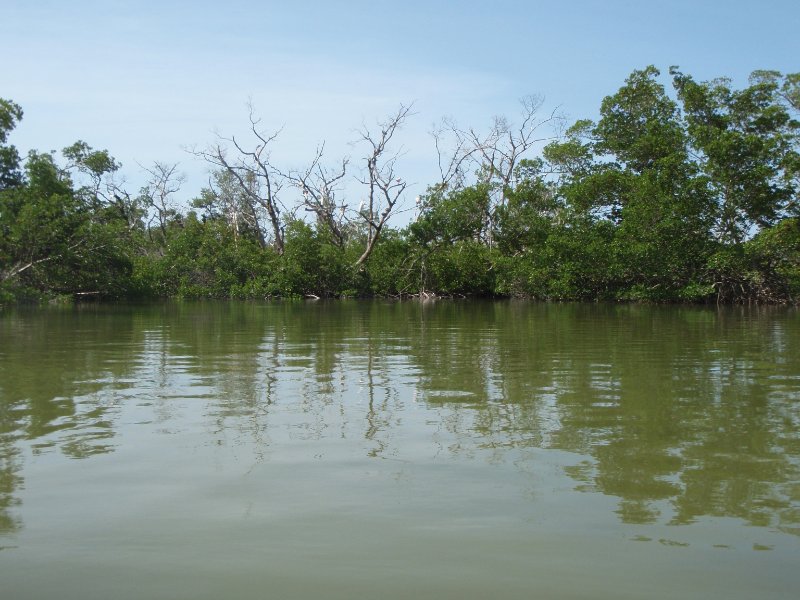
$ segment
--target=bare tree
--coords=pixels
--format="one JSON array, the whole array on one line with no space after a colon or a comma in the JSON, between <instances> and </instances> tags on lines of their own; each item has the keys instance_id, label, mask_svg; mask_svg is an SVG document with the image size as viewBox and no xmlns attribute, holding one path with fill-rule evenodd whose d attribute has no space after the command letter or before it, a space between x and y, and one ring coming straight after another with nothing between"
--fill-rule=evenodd
<instances>
[{"instance_id":1,"label":"bare tree","mask_svg":"<svg viewBox=\"0 0 800 600\"><path fill-rule=\"evenodd\" d=\"M148 183L141 189L140 199L150 214L147 226L148 231L152 230L152 223L156 220L163 235L167 236L167 227L169 220L178 214L173 201L173 195L179 191L186 179L184 174L177 172L178 164L168 164L155 161L151 167L142 167L149 176Z\"/></svg>"},{"instance_id":2,"label":"bare tree","mask_svg":"<svg viewBox=\"0 0 800 600\"><path fill-rule=\"evenodd\" d=\"M467 169L472 168L480 183L494 184L497 202L502 205L507 201L506 192L513 183L517 165L525 153L538 144L556 138L553 133L542 133L545 125L560 125L564 119L554 110L547 116L539 118L538 113L543 103L542 96L529 95L521 98L521 120L519 125L512 124L505 116L495 116L487 133L481 133L473 128L462 128L451 119L444 119L440 127L432 132L437 149L440 173L440 185L442 189L456 189L464 185L468 177Z\"/></svg>"},{"instance_id":3,"label":"bare tree","mask_svg":"<svg viewBox=\"0 0 800 600\"><path fill-rule=\"evenodd\" d=\"M259 130L260 119L255 119L253 106L249 105L249 113L250 131L255 139L253 149L248 149L233 136L229 138L219 137L219 143L209 146L206 150L193 152L197 156L202 158L213 165L230 173L238 185L240 190L251 205L251 214L255 216L258 208L263 209L267 216L268 226L272 231L272 242L276 251L281 255L284 250L284 234L281 219L282 206L278 198L283 182L283 178L270 162L270 146L281 132L278 130L270 134ZM262 246L266 246L266 237L264 229L256 218L255 223L258 240ZM229 157L226 142L232 145L237 153L235 157Z\"/></svg>"},{"instance_id":4,"label":"bare tree","mask_svg":"<svg viewBox=\"0 0 800 600\"><path fill-rule=\"evenodd\" d=\"M345 239L344 227L348 222L347 211L348 205L343 201L337 205L336 196L346 175L349 159L343 158L340 166L332 170L322 166L322 160L325 146L324 142L317 147L313 160L308 167L302 171L294 170L285 175L286 179L299 189L301 193L301 203L305 210L315 214L319 223L326 227L331 234L333 243L340 247L344 247Z\"/></svg>"},{"instance_id":5,"label":"bare tree","mask_svg":"<svg viewBox=\"0 0 800 600\"><path fill-rule=\"evenodd\" d=\"M388 147L398 129L402 126L410 115L411 105L401 105L397 111L385 120L378 123L380 134L371 131L364 125L359 132L359 141L367 146L368 152L364 158L366 165L365 178L358 180L368 188L367 201L360 206L358 213L367 225L367 239L365 249L355 264L357 268L362 266L370 256L385 224L393 212L408 183L396 176L395 167L400 151L390 154Z\"/></svg>"},{"instance_id":6,"label":"bare tree","mask_svg":"<svg viewBox=\"0 0 800 600\"><path fill-rule=\"evenodd\" d=\"M253 204L247 195L242 192L240 184L231 173L223 169L218 169L211 174L208 183L208 187L201 190L200 197L193 201L193 207L203 209L207 218L214 219L222 219L233 232L234 239L238 240L246 232L258 236L259 226L259 212L264 212L260 207Z\"/></svg>"}]
</instances>

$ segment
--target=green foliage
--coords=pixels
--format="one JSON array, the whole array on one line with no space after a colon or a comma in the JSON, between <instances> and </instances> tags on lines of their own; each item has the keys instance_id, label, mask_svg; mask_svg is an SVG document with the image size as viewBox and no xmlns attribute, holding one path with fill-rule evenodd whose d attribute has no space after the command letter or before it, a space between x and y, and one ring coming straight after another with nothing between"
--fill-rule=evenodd
<instances>
[{"instance_id":1,"label":"green foliage","mask_svg":"<svg viewBox=\"0 0 800 600\"><path fill-rule=\"evenodd\" d=\"M494 287L494 275L491 257L493 253L487 245L492 236L489 188L485 183L454 190L431 189L421 202L419 218L408 227L408 257L404 271L396 274L403 287L395 291L432 292L443 295L489 295ZM395 244L395 254L400 250L399 244Z\"/></svg>"},{"instance_id":2,"label":"green foliage","mask_svg":"<svg viewBox=\"0 0 800 600\"><path fill-rule=\"evenodd\" d=\"M264 297L273 295L276 289L273 280L277 256L263 249L252 239L235 237L224 222L211 220L203 222L190 212L182 227L176 227L170 232L163 256L142 257L137 260L136 278L139 288L161 297Z\"/></svg>"},{"instance_id":3,"label":"green foliage","mask_svg":"<svg viewBox=\"0 0 800 600\"><path fill-rule=\"evenodd\" d=\"M769 295L773 301L789 300L796 303L800 298L800 217L786 218L774 227L765 229L745 244L745 250L760 271L765 274L765 279L769 286Z\"/></svg>"},{"instance_id":4,"label":"green foliage","mask_svg":"<svg viewBox=\"0 0 800 600\"><path fill-rule=\"evenodd\" d=\"M8 100L0 98L0 191L20 185L22 181L22 174L20 168L20 158L15 146L7 144L9 134L15 128L17 123L22 119L23 112L20 106Z\"/></svg>"},{"instance_id":5,"label":"green foliage","mask_svg":"<svg viewBox=\"0 0 800 600\"><path fill-rule=\"evenodd\" d=\"M475 240L460 240L452 244L437 247L435 252L430 252L419 260L420 287L419 291L432 292L440 295L453 296L470 296L489 295L494 288L493 252L485 245Z\"/></svg>"},{"instance_id":6,"label":"green foliage","mask_svg":"<svg viewBox=\"0 0 800 600\"><path fill-rule=\"evenodd\" d=\"M664 301L679 298L682 290L697 280L708 255L713 206L706 184L689 157L687 146L688 140L678 107L658 81L659 71L652 66L631 75L617 93L604 99L601 108L601 118L596 125L583 121L571 131L566 142L553 144L546 149L545 155L554 167L564 173L560 193L565 203L590 223L596 220L610 224L610 248L594 248L598 255L609 259L607 276L600 278L614 289L613 295L619 299ZM562 283L552 291L569 295L595 292L602 298L612 291L592 285L579 290L563 270L557 280Z\"/></svg>"},{"instance_id":7,"label":"green foliage","mask_svg":"<svg viewBox=\"0 0 800 600\"><path fill-rule=\"evenodd\" d=\"M94 179L99 178L108 173L112 173L118 170L122 166L105 150L97 151L93 149L85 142L79 140L70 146L63 149L62 154L69 162L69 168L75 168L87 174Z\"/></svg>"},{"instance_id":8,"label":"green foliage","mask_svg":"<svg viewBox=\"0 0 800 600\"><path fill-rule=\"evenodd\" d=\"M537 246L528 248L514 256L502 255L498 262L496 292L502 295L521 297L531 297L544 300L580 300L611 299L611 245L614 227L607 221L596 221L577 215L563 214L561 222L556 226L550 228L545 239Z\"/></svg>"},{"instance_id":9,"label":"green foliage","mask_svg":"<svg viewBox=\"0 0 800 600\"><path fill-rule=\"evenodd\" d=\"M419 259L420 251L413 255L415 248L403 234L394 230L387 230L377 243L366 269L366 280L360 280L359 295L398 296L406 295L418 292L420 288L416 267Z\"/></svg>"},{"instance_id":10,"label":"green foliage","mask_svg":"<svg viewBox=\"0 0 800 600\"><path fill-rule=\"evenodd\" d=\"M678 119L678 108L675 102L668 98L664 88L656 79L661 74L655 67L649 66L642 70L636 70L626 80L626 84L615 94L602 100L600 112L602 116L593 132L597 139L594 150L600 154L607 153L615 156L628 168L637 174L654 167L658 161L684 151L684 133Z\"/></svg>"},{"instance_id":11,"label":"green foliage","mask_svg":"<svg viewBox=\"0 0 800 600\"><path fill-rule=\"evenodd\" d=\"M318 233L308 224L299 220L293 220L286 226L284 252L281 259L279 286L285 295L329 297L339 296L345 291L350 289L349 268L344 250L333 244L327 235Z\"/></svg>"},{"instance_id":12,"label":"green foliage","mask_svg":"<svg viewBox=\"0 0 800 600\"><path fill-rule=\"evenodd\" d=\"M751 79L751 85L743 90L732 90L729 80L721 79L701 84L673 68L674 84L685 111L688 135L701 158L701 166L717 204L715 230L720 240L731 243L738 243L744 240L754 227L765 227L776 223L790 206L797 193L797 182L792 180L797 171L799 123L791 117L784 90L788 90L788 99L792 99L791 76L786 79L786 89L779 86L779 73L758 71Z\"/></svg>"},{"instance_id":13,"label":"green foliage","mask_svg":"<svg viewBox=\"0 0 800 600\"><path fill-rule=\"evenodd\" d=\"M449 244L460 240L481 239L488 219L490 198L488 185L483 184L451 191L432 189L421 201L421 215L409 228L410 235L415 242L424 245L429 245L434 243Z\"/></svg>"},{"instance_id":14,"label":"green foliage","mask_svg":"<svg viewBox=\"0 0 800 600\"><path fill-rule=\"evenodd\" d=\"M52 155L31 153L26 164L26 184L0 193L0 230L3 234L0 243L0 277L7 291L17 289L21 296L29 297L32 289L40 294L75 294L81 296L115 297L125 295L130 291L132 266L125 237L126 229L118 219L90 211L55 164Z\"/></svg>"},{"instance_id":15,"label":"green foliage","mask_svg":"<svg viewBox=\"0 0 800 600\"><path fill-rule=\"evenodd\" d=\"M774 227L764 230L743 244L733 245L719 245L708 261L708 279L713 290L713 298L718 302L796 302L800 296L800 222L795 218L785 220Z\"/></svg>"},{"instance_id":16,"label":"green foliage","mask_svg":"<svg viewBox=\"0 0 800 600\"><path fill-rule=\"evenodd\" d=\"M514 188L507 191L507 202L496 209L494 217L493 241L500 253L507 256L513 256L541 246L547 238L551 229L556 226L563 212L552 186L548 184L540 174L542 166L540 162L523 161L519 170L521 175L519 184Z\"/></svg>"},{"instance_id":17,"label":"green foliage","mask_svg":"<svg viewBox=\"0 0 800 600\"><path fill-rule=\"evenodd\" d=\"M743 245L722 245L711 255L708 261L708 272L718 302L741 302L758 300L760 295L765 291L764 287L765 281L764 274L755 268Z\"/></svg>"}]
</instances>

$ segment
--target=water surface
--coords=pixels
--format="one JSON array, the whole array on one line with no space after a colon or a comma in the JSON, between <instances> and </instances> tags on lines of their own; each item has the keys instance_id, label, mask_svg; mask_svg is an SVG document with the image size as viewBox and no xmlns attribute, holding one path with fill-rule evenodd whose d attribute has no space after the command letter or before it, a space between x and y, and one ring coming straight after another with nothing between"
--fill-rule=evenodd
<instances>
[{"instance_id":1,"label":"water surface","mask_svg":"<svg viewBox=\"0 0 800 600\"><path fill-rule=\"evenodd\" d=\"M65 309L8 312L0 316L0 586L8 599L277 598L794 598L800 585L800 319L796 310L761 308L696 308L467 302L173 303L142 306L81 306Z\"/></svg>"}]
</instances>

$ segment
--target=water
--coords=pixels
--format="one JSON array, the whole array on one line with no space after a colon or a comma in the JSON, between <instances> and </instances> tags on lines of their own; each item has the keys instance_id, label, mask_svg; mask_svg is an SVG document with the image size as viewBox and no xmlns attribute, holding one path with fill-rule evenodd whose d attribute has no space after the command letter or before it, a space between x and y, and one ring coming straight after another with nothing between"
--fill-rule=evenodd
<instances>
[{"instance_id":1,"label":"water","mask_svg":"<svg viewBox=\"0 0 800 600\"><path fill-rule=\"evenodd\" d=\"M796 310L454 302L354 302L174 303L144 306L93 306L7 313L0 317L0 588L3 599L406 598L795 598L800 584L800 319Z\"/></svg>"}]
</instances>

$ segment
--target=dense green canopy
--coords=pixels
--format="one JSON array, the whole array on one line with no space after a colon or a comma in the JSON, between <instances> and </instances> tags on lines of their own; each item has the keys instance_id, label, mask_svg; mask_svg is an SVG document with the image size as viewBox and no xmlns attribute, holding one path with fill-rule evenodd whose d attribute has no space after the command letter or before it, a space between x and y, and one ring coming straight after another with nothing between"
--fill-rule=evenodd
<instances>
[{"instance_id":1,"label":"dense green canopy","mask_svg":"<svg viewBox=\"0 0 800 600\"><path fill-rule=\"evenodd\" d=\"M539 105L528 98L520 127L498 118L486 137L450 125L455 151L439 154L443 177L418 199L415 219L401 230L386 224L406 184L394 174L394 157L387 149L409 112L406 106L383 124L379 136L363 131L369 203L356 210L335 194L347 168L324 170L321 148L306 171L289 172L277 169L261 154L273 138L252 129L258 140L253 152L233 140L239 153L238 163L220 145L200 154L215 166L210 183L185 215L172 200L180 185L174 168L155 162L150 183L133 196L116 184L113 176L121 167L106 150L95 150L81 140L63 151L63 158L34 152L22 160L9 139L23 112L13 101L0 99L0 303L54 297L228 297L476 295L525 297L549 300L606 300L798 303L800 295L800 75L757 70L744 89L735 89L727 78L699 83L676 67L670 68L671 88L664 85L660 71L652 66L633 72L616 93L601 100L599 121L580 120L546 143L534 131L552 119L534 119ZM284 207L276 194L283 185L299 191L297 205Z\"/></svg>"}]
</instances>

